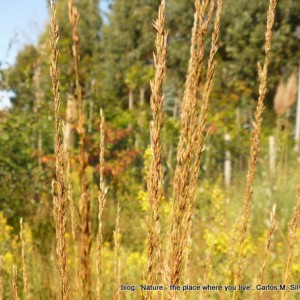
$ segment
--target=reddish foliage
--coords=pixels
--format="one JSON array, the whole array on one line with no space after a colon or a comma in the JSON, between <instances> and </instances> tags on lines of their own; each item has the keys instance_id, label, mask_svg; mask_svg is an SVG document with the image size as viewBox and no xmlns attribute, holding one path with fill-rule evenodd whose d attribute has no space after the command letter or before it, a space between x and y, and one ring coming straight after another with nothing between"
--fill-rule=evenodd
<instances>
[{"instance_id":1,"label":"reddish foliage","mask_svg":"<svg viewBox=\"0 0 300 300\"><path fill-rule=\"evenodd\" d=\"M41 158L41 162L44 164L48 164L52 163L51 164L55 162L55 156L52 154L48 155L43 155Z\"/></svg>"},{"instance_id":2,"label":"reddish foliage","mask_svg":"<svg viewBox=\"0 0 300 300\"><path fill-rule=\"evenodd\" d=\"M120 175L125 172L128 167L132 164L141 153L142 152L128 147L127 139L131 137L132 131L131 129L118 128L114 127L111 123L105 122L105 144L106 148L105 155L105 161L104 172L106 176L116 177ZM96 169L99 170L98 160L99 160L99 145L93 145L94 151L93 155L90 156L90 161L96 163L97 165ZM106 149L109 148L110 150Z\"/></svg>"},{"instance_id":3,"label":"reddish foliage","mask_svg":"<svg viewBox=\"0 0 300 300\"><path fill-rule=\"evenodd\" d=\"M133 149L129 149L126 141L130 136L132 132L130 129L122 129L113 127L111 124L107 123L105 125L105 143L106 147L110 145L110 150L106 149L105 154L105 161L104 172L106 176L116 177L120 175L125 172L128 167L136 160L138 156L142 154L142 151L137 150ZM94 166L97 173L99 170L99 145L93 141L93 139L88 137L86 141L87 142L87 146L89 161L89 165ZM43 164L48 165L54 165L55 162L55 158L53 154L48 155L42 155L41 159ZM35 156L38 156L38 153L35 153ZM125 144L121 145L125 142Z\"/></svg>"},{"instance_id":4,"label":"reddish foliage","mask_svg":"<svg viewBox=\"0 0 300 300\"><path fill-rule=\"evenodd\" d=\"M105 140L107 144L111 144L115 145L122 140L127 138L130 136L131 132L131 130L127 129L114 128L107 125L106 123L105 132Z\"/></svg>"},{"instance_id":5,"label":"reddish foliage","mask_svg":"<svg viewBox=\"0 0 300 300\"><path fill-rule=\"evenodd\" d=\"M139 154L141 154L141 151L133 150L123 150L116 153L116 154L113 160L109 161L105 166L105 173L114 177L120 175L125 172L128 167L133 163Z\"/></svg>"},{"instance_id":6,"label":"reddish foliage","mask_svg":"<svg viewBox=\"0 0 300 300\"><path fill-rule=\"evenodd\" d=\"M205 132L208 132L208 134L214 134L218 131L218 127L217 123L210 123L212 124L207 124L206 129L205 127Z\"/></svg>"}]
</instances>

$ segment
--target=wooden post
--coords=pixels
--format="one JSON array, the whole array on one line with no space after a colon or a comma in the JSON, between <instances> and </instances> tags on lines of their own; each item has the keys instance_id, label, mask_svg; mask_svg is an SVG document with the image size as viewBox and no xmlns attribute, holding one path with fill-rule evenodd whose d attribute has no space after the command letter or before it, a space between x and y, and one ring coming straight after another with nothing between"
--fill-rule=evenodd
<instances>
[{"instance_id":1,"label":"wooden post","mask_svg":"<svg viewBox=\"0 0 300 300\"><path fill-rule=\"evenodd\" d=\"M295 151L300 152L299 149L300 151L299 139L300 141L300 62L299 64L299 71L298 86L298 90L297 107L296 117L295 134Z\"/></svg>"},{"instance_id":2,"label":"wooden post","mask_svg":"<svg viewBox=\"0 0 300 300\"><path fill-rule=\"evenodd\" d=\"M130 87L129 91L129 95L128 95L129 97L128 102L129 100L128 105L128 109L131 110L133 109L133 103L134 101L133 96L134 98L133 93L133 91Z\"/></svg>"},{"instance_id":3,"label":"wooden post","mask_svg":"<svg viewBox=\"0 0 300 300\"><path fill-rule=\"evenodd\" d=\"M275 142L275 138L272 134L270 137L269 135L269 165L270 173L273 177L275 173L276 163L276 153Z\"/></svg>"},{"instance_id":4,"label":"wooden post","mask_svg":"<svg viewBox=\"0 0 300 300\"><path fill-rule=\"evenodd\" d=\"M143 107L145 103L145 89L146 88L142 87L140 89L140 106Z\"/></svg>"},{"instance_id":5,"label":"wooden post","mask_svg":"<svg viewBox=\"0 0 300 300\"><path fill-rule=\"evenodd\" d=\"M225 147L226 149L225 154L224 171L224 177L225 187L228 188L231 186L231 154L229 149L229 145L231 140L231 138L229 134L225 134Z\"/></svg>"}]
</instances>

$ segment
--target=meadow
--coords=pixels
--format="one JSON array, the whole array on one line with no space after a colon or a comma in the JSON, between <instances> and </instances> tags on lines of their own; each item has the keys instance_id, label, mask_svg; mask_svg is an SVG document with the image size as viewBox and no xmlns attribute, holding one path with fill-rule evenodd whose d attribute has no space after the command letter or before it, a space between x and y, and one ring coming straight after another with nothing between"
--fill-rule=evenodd
<instances>
[{"instance_id":1,"label":"meadow","mask_svg":"<svg viewBox=\"0 0 300 300\"><path fill-rule=\"evenodd\" d=\"M14 91L11 108L0 112L0 183L1 187L0 222L0 299L126 299L130 300L141 299L233 299L300 299L300 246L300 181L299 170L300 110L297 106L299 40L296 34L300 19L295 19L300 7L296 2L270 0L264 3L257 1L257 6L241 1L241 8L236 3L236 19L232 22L231 0L195 0L193 4L186 1L187 12L170 1L134 1L131 5L121 1L112 1L110 14L104 22L95 12L98 1L52 0L49 5L50 22L37 47L27 46L19 55L15 65L1 72L1 88ZM99 26L101 33L92 28ZM186 12L190 20L185 22Z\"/></svg>"}]
</instances>

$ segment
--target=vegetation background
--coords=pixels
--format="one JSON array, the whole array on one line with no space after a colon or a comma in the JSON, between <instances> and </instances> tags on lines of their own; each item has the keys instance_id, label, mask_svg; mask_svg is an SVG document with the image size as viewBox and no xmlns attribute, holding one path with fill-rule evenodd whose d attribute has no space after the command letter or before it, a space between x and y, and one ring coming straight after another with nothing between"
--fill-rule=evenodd
<instances>
[{"instance_id":1,"label":"vegetation background","mask_svg":"<svg viewBox=\"0 0 300 300\"><path fill-rule=\"evenodd\" d=\"M57 45L60 55L58 59L61 105L59 114L64 133L62 143L69 156L69 182L72 187L72 201L68 198L66 204L66 262L72 289L77 285L78 258L77 240L82 240L83 233L82 190L89 194L88 221L86 227L90 245L91 286L89 295L83 295L81 299L97 299L97 269L99 212L98 193L99 180L108 187L104 209L101 213L102 247L102 299L142 299L140 293L122 292L116 294L116 262L120 262L120 283L137 285L147 282L147 231L149 211L147 178L151 168L151 153L149 124L152 119L150 100L152 92L149 81L155 78L154 60L156 31L153 27L161 0L110 1L108 14L100 13L98 0L73 0L80 14L77 37L74 23L68 21L70 10L69 0L57 0L56 7L60 38ZM56 176L57 157L55 121L51 78L49 72L51 57L49 42L50 23L39 38L38 46L27 45L19 52L14 66L1 70L0 90L13 91L12 108L0 110L0 243L1 299L12 299L17 283L20 299L59 299L59 277L51 182ZM217 65L205 129L205 144L200 167L200 179L196 187L191 238L184 249L189 254L181 284L199 284L206 283L223 284L226 277L233 284L234 276L227 273L227 258L235 233L234 226L243 204L255 108L257 104L259 81L257 63L263 62L268 1L224 0L219 40L219 50L215 58ZM259 158L254 186L253 203L249 229L246 233L242 256L245 257L242 283L256 285L260 274L261 261L265 258L266 241L270 240L265 278L265 284L281 284L291 243L289 236L299 181L299 139L295 141L299 63L300 59L300 2L295 0L279 0L276 10ZM166 22L168 50L165 81L163 87L163 125L161 129L163 190L160 209L161 239L167 240L168 217L172 209L173 183L176 170L176 156L181 129L180 121L181 103L184 94L195 8L192 0L168 0L166 4ZM296 230L294 258L291 268L290 282L297 283L300 273L300 231ZM101 139L100 123L104 126L105 137L102 146L105 162L99 163ZM210 22L204 54L209 55L213 23ZM280 293L266 291L260 299L280 299ZM268 238L273 219L269 215L276 204L276 225ZM180 293L178 297L194 299L205 296L192 292L188 294ZM78 71L73 58L76 45L80 54L77 63L81 66ZM219 299L219 294L213 292L205 294L208 299ZM300 292L289 292L289 299L299 299ZM98 113L103 108L105 124ZM241 299L250 299L249 294L240 294ZM28 282L24 282L24 260ZM80 94L82 98L82 110L77 101ZM16 265L20 273L11 272ZM71 299L77 299L77 295L71 294ZM121 209L117 218L118 204Z\"/></svg>"}]
</instances>

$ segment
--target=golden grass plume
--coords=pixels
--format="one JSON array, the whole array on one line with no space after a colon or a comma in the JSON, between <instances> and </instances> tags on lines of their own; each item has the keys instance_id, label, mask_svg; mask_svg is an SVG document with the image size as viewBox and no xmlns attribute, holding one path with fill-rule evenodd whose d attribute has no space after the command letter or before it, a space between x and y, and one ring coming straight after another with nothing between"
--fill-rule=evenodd
<instances>
[{"instance_id":1,"label":"golden grass plume","mask_svg":"<svg viewBox=\"0 0 300 300\"><path fill-rule=\"evenodd\" d=\"M258 63L258 72L260 81L259 88L259 96L255 113L251 140L250 157L249 161L244 202L240 222L239 220L237 247L237 263L234 274L234 285L239 285L241 278L244 259L242 252L247 231L252 206L253 186L254 179L259 156L259 148L263 116L264 108L264 101L267 90L267 83L268 67L270 58L272 35L272 30L275 19L275 13L277 2L276 0L269 0L269 7L267 15L267 27L265 37L265 58L263 68ZM238 292L236 289L233 294L233 299L236 299Z\"/></svg>"},{"instance_id":2,"label":"golden grass plume","mask_svg":"<svg viewBox=\"0 0 300 300\"><path fill-rule=\"evenodd\" d=\"M56 168L56 179L53 183L52 187L54 216L56 231L56 242L57 244L56 249L59 260L60 286L60 299L69 299L69 290L66 261L66 241L65 237L66 229L66 195L67 191L64 180L65 172L65 155L62 140L59 114L60 110L60 87L58 65L58 59L59 55L58 44L59 34L56 16L56 10L54 1L51 1L51 12L50 35L51 62L50 71L52 82L52 88L54 101L55 119L55 146Z\"/></svg>"},{"instance_id":3,"label":"golden grass plume","mask_svg":"<svg viewBox=\"0 0 300 300\"><path fill-rule=\"evenodd\" d=\"M98 222L97 245L97 299L100 300L102 297L102 245L103 241L102 230L102 219L104 207L106 202L107 188L105 184L104 175L104 160L105 144L104 125L104 121L105 121L102 109L100 112L100 142L99 165L99 175L100 179L99 182L98 205Z\"/></svg>"},{"instance_id":4,"label":"golden grass plume","mask_svg":"<svg viewBox=\"0 0 300 300\"><path fill-rule=\"evenodd\" d=\"M79 115L78 118L77 130L79 135L79 150L78 159L80 167L79 168L79 172L81 191L80 208L81 230L79 256L80 266L78 270L81 281L81 289L85 299L91 299L91 291L92 287L90 254L92 241L90 222L90 207L89 186L86 171L88 160L87 153L85 149L86 141L86 135L85 122L86 118L84 113L83 106L82 88L80 82L80 76L79 72L80 64L79 43L80 41L78 29L78 24L80 17L77 7L74 4L72 0L68 0L69 18L72 30L72 47L73 55L76 92L75 90Z\"/></svg>"},{"instance_id":5,"label":"golden grass plume","mask_svg":"<svg viewBox=\"0 0 300 300\"><path fill-rule=\"evenodd\" d=\"M152 94L150 100L153 120L150 124L151 156L150 169L147 182L149 207L149 214L147 220L148 238L147 253L148 257L147 276L147 283L151 285L152 284L157 283L161 271L162 265L160 233L160 227L159 208L163 195L163 178L162 155L162 146L160 138L163 119L163 103L164 97L162 94L162 88L166 72L167 44L167 37L168 35L165 26L165 19L166 1L162 0L159 8L157 20L153 24L157 32L156 39L156 52L154 55L155 75L154 79L151 83L151 88ZM152 293L150 292L146 294L146 299L152 299Z\"/></svg>"}]
</instances>

